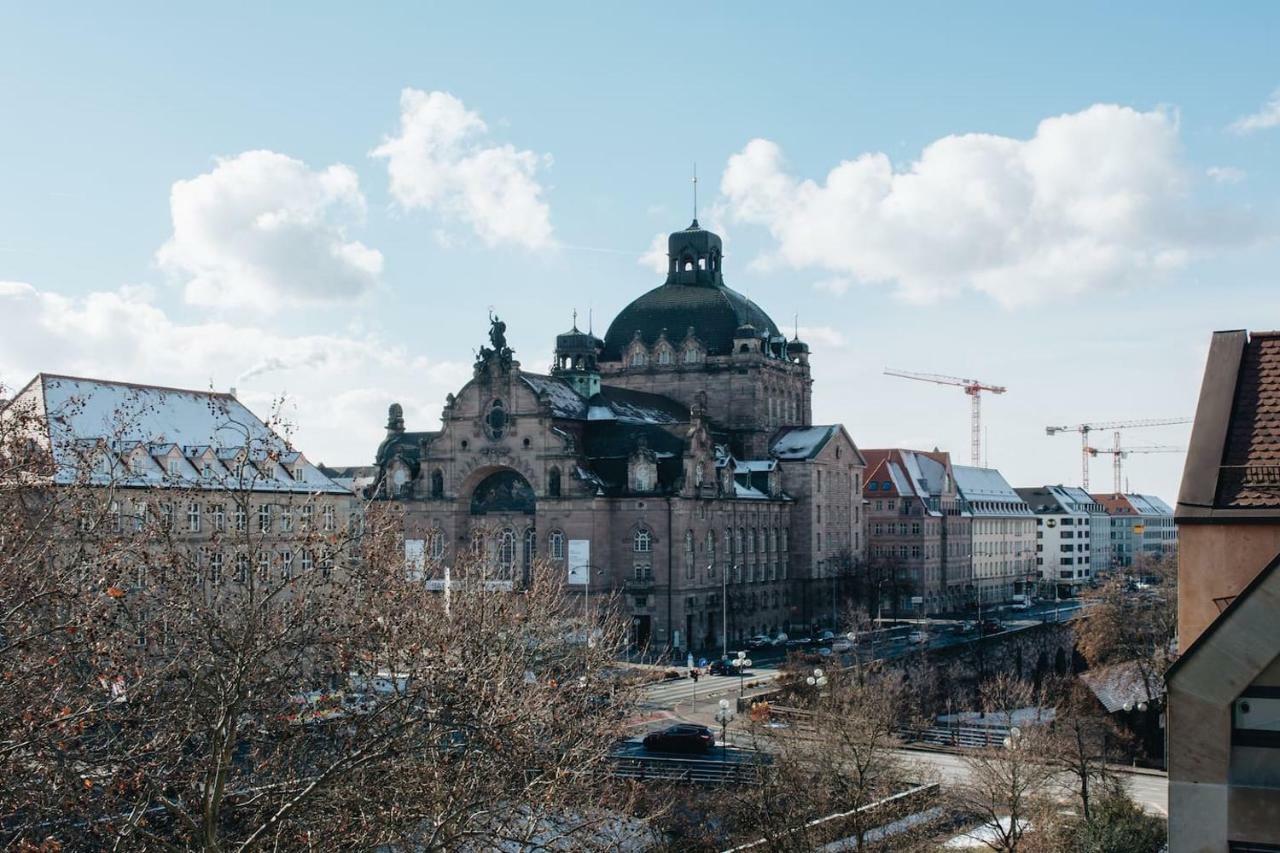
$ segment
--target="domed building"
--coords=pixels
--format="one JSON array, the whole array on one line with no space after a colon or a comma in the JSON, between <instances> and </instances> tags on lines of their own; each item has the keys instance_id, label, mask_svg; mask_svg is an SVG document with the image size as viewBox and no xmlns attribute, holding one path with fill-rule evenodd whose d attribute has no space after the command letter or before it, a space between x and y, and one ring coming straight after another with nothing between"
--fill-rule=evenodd
<instances>
[{"instance_id":1,"label":"domed building","mask_svg":"<svg viewBox=\"0 0 1280 853\"><path fill-rule=\"evenodd\" d=\"M386 438L377 450L373 498L401 503L405 518L406 558L427 583L443 586L445 568L463 548L484 556L487 578L516 588L529 582L535 557L562 566L569 584L585 593L620 592L631 615L636 646L714 654L754 635L834 627L842 579L866 557L861 500L864 459L842 425L812 425L809 346L787 339L764 310L724 283L722 239L694 223L670 235L668 278L621 310L601 339L576 327L556 336L549 373L525 372L507 344L503 320L491 316L490 346L481 347L471 380L446 399L438 432L407 432L400 406L390 406Z\"/></svg>"}]
</instances>

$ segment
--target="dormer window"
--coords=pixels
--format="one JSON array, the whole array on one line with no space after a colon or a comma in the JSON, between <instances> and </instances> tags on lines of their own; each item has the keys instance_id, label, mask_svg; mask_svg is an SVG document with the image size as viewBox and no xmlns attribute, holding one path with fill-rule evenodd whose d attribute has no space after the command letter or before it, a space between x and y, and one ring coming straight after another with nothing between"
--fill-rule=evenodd
<instances>
[{"instance_id":1,"label":"dormer window","mask_svg":"<svg viewBox=\"0 0 1280 853\"><path fill-rule=\"evenodd\" d=\"M661 365L669 365L673 362L671 350L666 349L662 349L658 354L658 363Z\"/></svg>"},{"instance_id":2,"label":"dormer window","mask_svg":"<svg viewBox=\"0 0 1280 853\"><path fill-rule=\"evenodd\" d=\"M630 353L629 364L632 367L643 367L647 365L647 354L644 350L637 348Z\"/></svg>"},{"instance_id":3,"label":"dormer window","mask_svg":"<svg viewBox=\"0 0 1280 853\"><path fill-rule=\"evenodd\" d=\"M700 358L699 351L694 347L688 347L684 353L684 362L687 364L694 364L699 362Z\"/></svg>"},{"instance_id":4,"label":"dormer window","mask_svg":"<svg viewBox=\"0 0 1280 853\"><path fill-rule=\"evenodd\" d=\"M177 477L179 473L179 460L175 457L168 457L166 466L167 474L171 477Z\"/></svg>"},{"instance_id":5,"label":"dormer window","mask_svg":"<svg viewBox=\"0 0 1280 853\"><path fill-rule=\"evenodd\" d=\"M305 468L301 463L292 467L292 477L295 482L302 482L305 478Z\"/></svg>"}]
</instances>

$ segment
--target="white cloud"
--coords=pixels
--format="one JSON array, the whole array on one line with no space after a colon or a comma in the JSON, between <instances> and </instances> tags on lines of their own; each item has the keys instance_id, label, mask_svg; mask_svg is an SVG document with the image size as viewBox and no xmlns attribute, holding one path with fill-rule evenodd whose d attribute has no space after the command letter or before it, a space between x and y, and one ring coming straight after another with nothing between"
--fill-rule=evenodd
<instances>
[{"instance_id":1,"label":"white cloud","mask_svg":"<svg viewBox=\"0 0 1280 853\"><path fill-rule=\"evenodd\" d=\"M1007 305L1126 283L1185 264L1197 249L1230 239L1229 230L1198 219L1187 203L1188 172L1180 156L1176 115L1098 104L1081 112L1044 119L1029 140L981 134L948 136L931 143L911 165L896 170L886 153L867 153L841 163L820 182L790 175L778 144L757 138L728 161L720 186L731 219L767 227L777 248L762 260L769 265L822 270L859 282L890 284L905 298L923 302L966 289L978 290Z\"/></svg>"},{"instance_id":2,"label":"white cloud","mask_svg":"<svg viewBox=\"0 0 1280 853\"><path fill-rule=\"evenodd\" d=\"M310 459L335 464L369 464L383 433L387 406L394 400L403 404L411 429L430 429L437 423L445 393L456 391L471 373L465 363L427 361L369 335L337 334L289 336L265 326L238 325L217 321L181 323L156 306L145 288L125 288L72 298L17 282L0 282L0 314L6 317L6 334L0 337L0 381L9 387L19 386L41 371L195 388L237 388L238 396L260 416L270 415L274 401L286 394L298 429L294 438Z\"/></svg>"},{"instance_id":3,"label":"white cloud","mask_svg":"<svg viewBox=\"0 0 1280 853\"><path fill-rule=\"evenodd\" d=\"M1280 126L1280 89L1277 89L1257 112L1240 118L1231 124L1229 129L1238 134L1244 134L1256 131Z\"/></svg>"},{"instance_id":4,"label":"white cloud","mask_svg":"<svg viewBox=\"0 0 1280 853\"><path fill-rule=\"evenodd\" d=\"M818 290L827 292L837 296L843 296L850 288L853 283L846 278L838 277L830 277L818 281L814 283L814 288Z\"/></svg>"},{"instance_id":5,"label":"white cloud","mask_svg":"<svg viewBox=\"0 0 1280 853\"><path fill-rule=\"evenodd\" d=\"M386 138L370 155L387 160L391 193L399 205L407 210L422 208L462 221L489 245L508 243L535 250L554 247L549 207L543 198L543 188L536 178L539 169L549 165L551 157L490 142L486 123L453 95L441 91L426 92L409 88L401 91L400 135Z\"/></svg>"},{"instance_id":6,"label":"white cloud","mask_svg":"<svg viewBox=\"0 0 1280 853\"><path fill-rule=\"evenodd\" d=\"M798 333L800 340L809 344L827 348L844 348L847 343L845 336L837 330L829 326L799 326Z\"/></svg>"},{"instance_id":7,"label":"white cloud","mask_svg":"<svg viewBox=\"0 0 1280 853\"><path fill-rule=\"evenodd\" d=\"M1238 183L1246 177L1246 173L1242 170L1238 168L1229 166L1212 166L1206 169L1206 175L1212 180L1221 184L1231 184Z\"/></svg>"},{"instance_id":8,"label":"white cloud","mask_svg":"<svg viewBox=\"0 0 1280 853\"><path fill-rule=\"evenodd\" d=\"M666 233L659 232L654 237L649 247L637 260L640 265L659 274L666 274L668 270L668 237Z\"/></svg>"},{"instance_id":9,"label":"white cloud","mask_svg":"<svg viewBox=\"0 0 1280 853\"><path fill-rule=\"evenodd\" d=\"M347 237L347 225L362 222L366 205L353 169L339 164L314 172L305 163L278 153L259 150L219 159L212 171L174 184L170 196L173 235L156 255L161 268L185 281L185 298L191 303L212 306L251 306L272 309L284 304L315 303L352 300L375 288L384 265L381 253Z\"/></svg>"}]
</instances>

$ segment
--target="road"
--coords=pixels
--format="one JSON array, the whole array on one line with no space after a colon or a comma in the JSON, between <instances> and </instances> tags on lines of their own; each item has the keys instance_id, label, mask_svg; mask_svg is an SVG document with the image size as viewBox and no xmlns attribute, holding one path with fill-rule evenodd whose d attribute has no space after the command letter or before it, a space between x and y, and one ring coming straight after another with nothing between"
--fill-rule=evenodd
<instances>
[{"instance_id":1,"label":"road","mask_svg":"<svg viewBox=\"0 0 1280 853\"><path fill-rule=\"evenodd\" d=\"M759 666L746 671L740 681L738 676L703 676L696 682L689 678L653 683L644 689L640 703L642 707L651 710L668 710L683 716L697 716L701 713L714 713L720 699L736 697L741 689L747 695L769 686L779 676L779 669L771 667Z\"/></svg>"},{"instance_id":2,"label":"road","mask_svg":"<svg viewBox=\"0 0 1280 853\"><path fill-rule=\"evenodd\" d=\"M962 756L950 753L903 749L896 752L902 759L920 768L925 779L935 778L945 786L961 784L968 779L969 769ZM1127 771L1122 768L1116 768L1117 775L1122 779L1134 800L1146 810L1152 813L1164 815L1168 814L1168 790L1167 777L1161 773ZM1065 778L1061 781L1064 786L1069 784L1069 780Z\"/></svg>"}]
</instances>

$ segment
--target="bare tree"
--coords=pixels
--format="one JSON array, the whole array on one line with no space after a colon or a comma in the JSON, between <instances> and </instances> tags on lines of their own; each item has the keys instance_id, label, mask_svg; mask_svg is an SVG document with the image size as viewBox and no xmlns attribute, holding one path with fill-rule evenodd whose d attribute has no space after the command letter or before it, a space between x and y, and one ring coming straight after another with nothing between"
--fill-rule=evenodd
<instances>
[{"instance_id":1,"label":"bare tree","mask_svg":"<svg viewBox=\"0 0 1280 853\"><path fill-rule=\"evenodd\" d=\"M128 479L103 470L95 446L73 465L94 475L58 481L59 463L30 439L29 422L6 409L0 453L0 739L0 841L6 845L217 850L276 847L338 849L383 845L432 850L531 846L607 847L629 794L623 786L602 786L616 730L631 708L631 693L612 678L610 665L625 639L625 625L608 600L586 625L580 599L567 594L556 569L536 562L529 585L512 584L492 549L459 548L442 556L451 569L447 586L428 583L444 566L407 567L395 504L350 504L350 514L315 493L269 493L260 473L291 452L286 444L241 453L218 483L129 491L129 503L145 511L122 514ZM196 540L184 523L213 525Z\"/></svg>"},{"instance_id":2,"label":"bare tree","mask_svg":"<svg viewBox=\"0 0 1280 853\"><path fill-rule=\"evenodd\" d=\"M1081 818L1090 822L1098 790L1107 784L1107 758L1130 741L1129 735L1118 727L1103 711L1090 691L1077 679L1071 679L1065 683L1047 688L1046 693L1063 697L1056 706L1054 719L1047 740L1046 756L1050 763L1064 773L1064 780L1079 804Z\"/></svg>"},{"instance_id":3,"label":"bare tree","mask_svg":"<svg viewBox=\"0 0 1280 853\"><path fill-rule=\"evenodd\" d=\"M964 757L968 777L954 792L957 805L963 812L974 815L981 823L980 840L993 850L1008 853L1027 850L1037 834L1049 830L1045 825L1057 812L1049 797L1055 769L1047 760L1047 732L1043 726L1014 726L1004 744L998 747L975 750ZM983 685L983 708L989 714L1012 716L1012 711L1033 705L1034 695L1029 686L1012 676L1000 674Z\"/></svg>"},{"instance_id":4,"label":"bare tree","mask_svg":"<svg viewBox=\"0 0 1280 853\"><path fill-rule=\"evenodd\" d=\"M1077 630L1078 648L1092 667L1133 661L1138 668L1150 695L1157 695L1163 674L1174 658L1177 633L1177 553L1159 557L1142 555L1128 572L1111 575L1098 589L1085 593L1088 617L1081 621Z\"/></svg>"}]
</instances>

